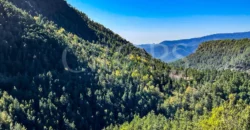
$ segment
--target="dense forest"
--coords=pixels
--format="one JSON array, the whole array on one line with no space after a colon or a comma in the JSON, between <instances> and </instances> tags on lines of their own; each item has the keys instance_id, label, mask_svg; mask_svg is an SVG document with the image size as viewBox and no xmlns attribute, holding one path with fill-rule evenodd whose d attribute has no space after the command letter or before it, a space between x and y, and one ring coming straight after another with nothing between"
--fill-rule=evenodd
<instances>
[{"instance_id":1,"label":"dense forest","mask_svg":"<svg viewBox=\"0 0 250 130\"><path fill-rule=\"evenodd\" d=\"M250 72L250 39L243 39L239 40L221 40L205 42L206 43L201 44L196 52L185 58L175 62L174 61L173 65L176 66L199 69L211 69L224 70L228 69L240 71L245 71Z\"/></svg>"},{"instance_id":2,"label":"dense forest","mask_svg":"<svg viewBox=\"0 0 250 130\"><path fill-rule=\"evenodd\" d=\"M84 13L78 11L70 6L63 0L0 0L0 120L0 128L14 130L45 129L43 130L84 129L94 130L107 129L145 129L149 130L156 129L250 129L250 123L250 76L246 73L227 70L220 71L216 70L198 70L173 67L153 58L143 50L135 47L127 41L103 26L90 20Z\"/></svg>"}]
</instances>

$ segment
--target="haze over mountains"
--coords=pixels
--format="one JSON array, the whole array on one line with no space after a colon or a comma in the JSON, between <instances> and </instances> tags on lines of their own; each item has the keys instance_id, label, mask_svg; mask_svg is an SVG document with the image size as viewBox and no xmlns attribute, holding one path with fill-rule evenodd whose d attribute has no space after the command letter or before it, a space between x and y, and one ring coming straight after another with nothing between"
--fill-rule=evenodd
<instances>
[{"instance_id":1,"label":"haze over mountains","mask_svg":"<svg viewBox=\"0 0 250 130\"><path fill-rule=\"evenodd\" d=\"M249 40L247 39L237 41L233 40L212 41L201 45L200 52L196 55L201 59L190 60L196 63L210 62L217 61L214 65L223 67L231 57L235 58L236 68L238 68L238 63L243 63L239 70L214 68L203 70L197 67L186 68L181 66L168 64L154 58L142 49L136 48L134 45L100 24L93 21L85 14L72 7L64 0L0 0L0 120L0 129L9 130L165 130L184 130L188 129L199 130L215 130L220 129L224 130L231 129L250 130L250 75L244 71L249 68ZM229 52L234 54L228 56ZM207 51L206 55L202 54Z\"/></svg>"},{"instance_id":2,"label":"haze over mountains","mask_svg":"<svg viewBox=\"0 0 250 130\"><path fill-rule=\"evenodd\" d=\"M169 41L164 41L158 44L145 44L139 45L137 46L144 49L154 57L158 59L160 59L165 62L172 62L185 57L195 52L199 45L204 42L214 40L234 39L237 39L250 38L250 32L241 32L237 33L227 33L215 34L197 38L186 39Z\"/></svg>"}]
</instances>

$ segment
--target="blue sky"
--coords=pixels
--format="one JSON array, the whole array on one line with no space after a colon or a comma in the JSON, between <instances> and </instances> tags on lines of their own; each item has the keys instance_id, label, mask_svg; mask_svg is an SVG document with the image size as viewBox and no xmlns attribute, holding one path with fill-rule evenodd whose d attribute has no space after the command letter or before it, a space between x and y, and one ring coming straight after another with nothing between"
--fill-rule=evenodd
<instances>
[{"instance_id":1,"label":"blue sky","mask_svg":"<svg viewBox=\"0 0 250 130\"><path fill-rule=\"evenodd\" d=\"M135 44L154 43L158 43L165 40L172 40L196 37L217 33L237 32L250 31L250 0L67 0L70 4L88 15L91 19L104 25L128 40Z\"/></svg>"}]
</instances>

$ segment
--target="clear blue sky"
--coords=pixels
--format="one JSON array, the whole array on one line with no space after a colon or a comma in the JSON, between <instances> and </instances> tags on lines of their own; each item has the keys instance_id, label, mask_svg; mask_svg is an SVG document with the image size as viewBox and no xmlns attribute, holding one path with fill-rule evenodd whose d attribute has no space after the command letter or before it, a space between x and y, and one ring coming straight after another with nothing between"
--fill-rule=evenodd
<instances>
[{"instance_id":1,"label":"clear blue sky","mask_svg":"<svg viewBox=\"0 0 250 130\"><path fill-rule=\"evenodd\" d=\"M150 43L158 43L164 40L171 40L196 37L216 33L237 32L250 31L250 0L67 0L70 4L88 15L91 19L104 25L128 40L135 44Z\"/></svg>"}]
</instances>

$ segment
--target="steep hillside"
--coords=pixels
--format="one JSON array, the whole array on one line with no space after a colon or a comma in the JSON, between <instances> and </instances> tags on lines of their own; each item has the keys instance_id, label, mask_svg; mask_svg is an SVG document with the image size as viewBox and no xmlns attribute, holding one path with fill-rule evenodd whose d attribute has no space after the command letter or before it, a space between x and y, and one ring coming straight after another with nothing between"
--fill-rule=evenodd
<instances>
[{"instance_id":1,"label":"steep hillside","mask_svg":"<svg viewBox=\"0 0 250 130\"><path fill-rule=\"evenodd\" d=\"M158 59L160 59L165 62L172 62L185 57L195 52L200 44L207 41L216 40L237 39L250 38L250 32L243 32L241 33L233 33L217 34L206 36L198 38L185 39L181 40L168 41L164 41L158 44L153 44L139 45L139 47L144 49L154 57Z\"/></svg>"},{"instance_id":2,"label":"steep hillside","mask_svg":"<svg viewBox=\"0 0 250 130\"><path fill-rule=\"evenodd\" d=\"M86 14L80 12L69 5L67 4L65 0L52 0L54 1L48 0L7 0L13 3L16 7L28 12L32 17L41 15L42 17L46 17L47 20L52 21L60 27L61 27L70 32L86 40L91 42L94 41L98 41L102 44L106 44L108 40L117 41L117 42L111 44L114 45L121 44L121 43L123 44L121 45L129 43L124 39L119 36L120 35L115 34L110 30L99 24L89 19Z\"/></svg>"},{"instance_id":3,"label":"steep hillside","mask_svg":"<svg viewBox=\"0 0 250 130\"><path fill-rule=\"evenodd\" d=\"M239 102L250 103L250 96L248 95L250 86L250 76L245 73L226 71L219 72L215 70L199 71L191 69L172 68L158 60L154 59L144 51L133 46L133 45L103 26L90 20L86 15L69 6L64 0L0 0L0 116L0 129L21 130L30 129L43 130L50 130L54 129L59 130L70 129L89 130L99 130L106 127L113 128L112 125L119 125L137 118L147 116L152 110L156 115L161 114L160 119L176 122L171 125L177 128L180 119L189 120L190 124L196 122L201 118L212 111L214 107L219 107L231 99L234 99L232 104Z\"/></svg>"},{"instance_id":4,"label":"steep hillside","mask_svg":"<svg viewBox=\"0 0 250 130\"><path fill-rule=\"evenodd\" d=\"M151 60L155 64L148 62L152 59L144 52L134 47L129 43L123 43L124 39L116 40L112 37L120 38L114 34L110 37L102 31L98 32L92 29L93 32L98 33L105 38L91 43L69 32L43 17L39 16L32 16L25 12L17 8L12 4L4 0L1 0L0 10L1 10L1 39L0 49L1 61L0 68L1 110L0 124L3 129L9 129L22 126L29 129L100 129L111 123L120 123L133 118L134 114L139 113L143 115L155 108L162 100L160 94L156 93L163 93L156 86L162 86L170 80L158 78L165 75L157 69L164 70L168 73L169 68L164 64L156 60ZM142 91L148 87L152 87L150 91ZM64 51L68 52L67 57L63 57ZM120 49L115 46L126 45ZM145 101L139 102L144 97ZM141 54L145 54L144 57L140 57ZM120 54L128 55L126 57ZM127 52L131 52L129 56ZM166 73L165 77L169 76ZM101 43L105 43L105 46Z\"/></svg>"},{"instance_id":5,"label":"steep hillside","mask_svg":"<svg viewBox=\"0 0 250 130\"><path fill-rule=\"evenodd\" d=\"M172 64L179 66L188 67L199 69L214 69L223 70L227 69L243 71L250 71L250 39L243 39L241 40L224 40L212 41L206 42L200 45L197 51L186 58L183 59Z\"/></svg>"}]
</instances>

